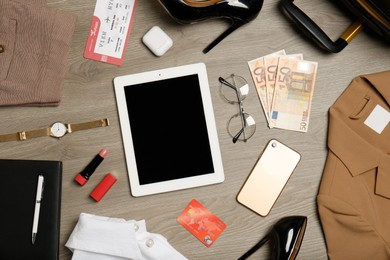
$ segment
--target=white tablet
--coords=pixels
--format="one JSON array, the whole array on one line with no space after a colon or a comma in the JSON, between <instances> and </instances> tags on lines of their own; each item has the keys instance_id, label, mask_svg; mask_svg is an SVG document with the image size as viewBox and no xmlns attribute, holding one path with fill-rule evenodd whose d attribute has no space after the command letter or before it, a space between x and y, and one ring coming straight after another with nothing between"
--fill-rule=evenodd
<instances>
[{"instance_id":1,"label":"white tablet","mask_svg":"<svg viewBox=\"0 0 390 260\"><path fill-rule=\"evenodd\" d=\"M114 78L115 91L130 183L131 193L135 197L219 183L224 181L224 174L208 81L205 63L194 64L129 75Z\"/></svg>"}]
</instances>

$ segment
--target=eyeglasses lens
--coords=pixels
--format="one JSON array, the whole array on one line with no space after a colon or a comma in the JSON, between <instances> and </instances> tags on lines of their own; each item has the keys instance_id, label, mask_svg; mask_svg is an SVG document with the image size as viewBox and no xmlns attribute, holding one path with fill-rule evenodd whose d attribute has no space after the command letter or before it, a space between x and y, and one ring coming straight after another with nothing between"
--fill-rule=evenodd
<instances>
[{"instance_id":1,"label":"eyeglasses lens","mask_svg":"<svg viewBox=\"0 0 390 260\"><path fill-rule=\"evenodd\" d=\"M230 75L232 76L227 77L221 87L221 93L224 98L230 103L236 103L240 102L244 100L248 94L249 90L249 87L247 81L243 78L239 76L234 75Z\"/></svg>"}]
</instances>

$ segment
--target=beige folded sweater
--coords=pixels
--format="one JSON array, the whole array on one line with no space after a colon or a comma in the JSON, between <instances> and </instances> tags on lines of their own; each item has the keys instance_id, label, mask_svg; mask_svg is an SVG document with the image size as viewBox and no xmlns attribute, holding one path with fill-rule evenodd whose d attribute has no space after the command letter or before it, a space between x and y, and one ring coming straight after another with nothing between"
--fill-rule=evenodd
<instances>
[{"instance_id":1,"label":"beige folded sweater","mask_svg":"<svg viewBox=\"0 0 390 260\"><path fill-rule=\"evenodd\" d=\"M76 22L76 16L60 10L55 10L47 7L44 0L0 0L0 106L13 105L56 105L60 102L64 78L67 68L67 63L68 55Z\"/></svg>"}]
</instances>

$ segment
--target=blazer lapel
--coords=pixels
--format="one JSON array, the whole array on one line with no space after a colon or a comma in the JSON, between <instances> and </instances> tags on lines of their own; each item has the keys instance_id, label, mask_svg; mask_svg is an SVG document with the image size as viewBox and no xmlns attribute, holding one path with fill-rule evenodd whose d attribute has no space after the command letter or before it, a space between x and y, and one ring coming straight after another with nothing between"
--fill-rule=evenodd
<instances>
[{"instance_id":1,"label":"blazer lapel","mask_svg":"<svg viewBox=\"0 0 390 260\"><path fill-rule=\"evenodd\" d=\"M352 176L356 176L368 171L378 166L381 155L380 151L379 151L355 132L350 129L350 128L337 113L336 109L330 108L330 118L328 140L328 147L344 164L348 169Z\"/></svg>"},{"instance_id":2,"label":"blazer lapel","mask_svg":"<svg viewBox=\"0 0 390 260\"><path fill-rule=\"evenodd\" d=\"M366 140L347 125L342 116L337 110L331 107L329 111L329 123L328 146L331 151L340 159L347 168L353 177L357 176L375 168L377 169L375 193L379 195L390 199L390 151L382 151ZM388 106L390 102L390 70L383 72L361 76L368 83L382 96Z\"/></svg>"}]
</instances>

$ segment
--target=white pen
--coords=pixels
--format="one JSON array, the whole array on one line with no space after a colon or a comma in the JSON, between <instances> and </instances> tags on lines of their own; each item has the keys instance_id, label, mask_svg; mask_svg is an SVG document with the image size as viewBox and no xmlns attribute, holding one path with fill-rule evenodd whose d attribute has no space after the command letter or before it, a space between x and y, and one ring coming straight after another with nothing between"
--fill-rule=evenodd
<instances>
[{"instance_id":1,"label":"white pen","mask_svg":"<svg viewBox=\"0 0 390 260\"><path fill-rule=\"evenodd\" d=\"M38 226L40 211L40 206L42 198L43 189L44 181L44 177L43 175L39 175L38 177L37 188L35 204L34 214L32 232L32 244L36 243L35 242L38 230Z\"/></svg>"}]
</instances>

